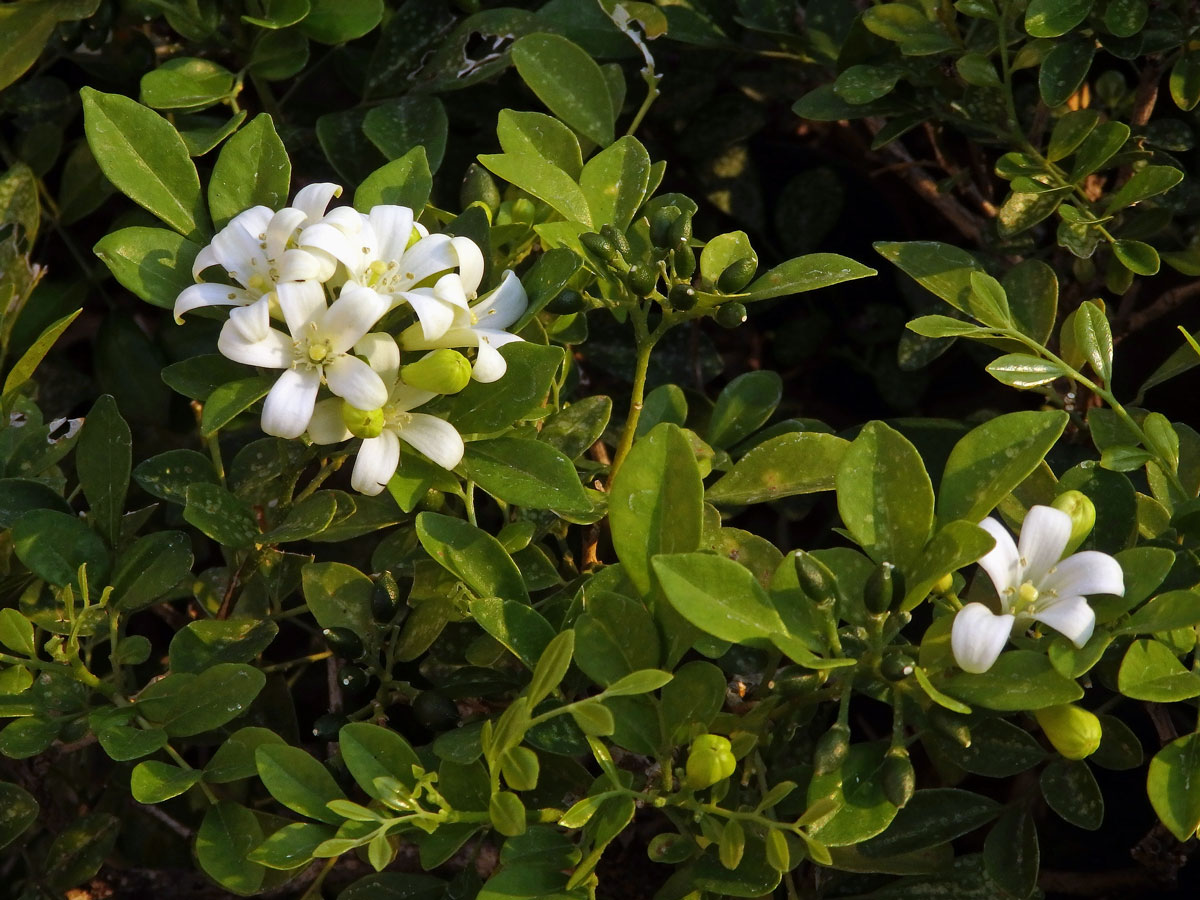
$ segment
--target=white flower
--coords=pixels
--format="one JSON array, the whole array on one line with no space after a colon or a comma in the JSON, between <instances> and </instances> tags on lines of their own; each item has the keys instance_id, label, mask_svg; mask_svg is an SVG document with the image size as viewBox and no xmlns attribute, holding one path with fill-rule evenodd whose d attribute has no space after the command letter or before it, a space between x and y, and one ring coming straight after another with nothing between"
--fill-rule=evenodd
<instances>
[{"instance_id":1,"label":"white flower","mask_svg":"<svg viewBox=\"0 0 1200 900\"><path fill-rule=\"evenodd\" d=\"M462 438L453 426L439 417L411 411L439 395L429 391L417 390L399 379L400 354L394 339L384 334L369 334L356 347L391 388L382 407L382 428L377 436L363 439L351 475L351 487L364 494L373 495L382 491L399 466L400 440L408 444L442 467L452 470L465 453ZM328 444L344 441L352 436L342 415L342 400L330 399L318 403L308 428L309 436L315 443Z\"/></svg>"},{"instance_id":2,"label":"white flower","mask_svg":"<svg viewBox=\"0 0 1200 900\"><path fill-rule=\"evenodd\" d=\"M322 291L314 295L297 292L279 292L278 301L291 336L271 327L268 305L261 302L233 309L218 338L218 350L230 359L251 365L285 370L266 397L261 424L264 432L283 438L298 438L308 426L321 382L358 409L373 410L386 403L388 392L383 380L368 364L349 353L386 311L386 302L373 292L346 284L337 300L327 307Z\"/></svg>"},{"instance_id":3,"label":"white flower","mask_svg":"<svg viewBox=\"0 0 1200 900\"><path fill-rule=\"evenodd\" d=\"M211 266L223 269L233 285L201 282L184 289L177 298L174 309L175 320L180 323L185 313L203 306L245 306L280 290L312 295L321 291L320 284L333 274L333 264L329 260L298 248L295 240L301 228L320 219L331 199L342 192L338 184L318 183L298 191L292 205L275 212L264 206L256 206L239 213L198 253L193 266L193 277L198 281L202 272Z\"/></svg>"},{"instance_id":4,"label":"white flower","mask_svg":"<svg viewBox=\"0 0 1200 900\"><path fill-rule=\"evenodd\" d=\"M406 350L470 347L478 347L471 377L485 383L496 381L506 373L506 361L496 348L508 343L522 339L503 330L517 321L527 308L528 298L520 281L512 270L507 270L500 285L484 299L469 307L453 305L453 320L450 326L441 336L432 339L416 326L409 327L399 336L400 344ZM449 297L456 296L461 289L456 283L457 276L452 273L441 278L433 289L435 294L441 293Z\"/></svg>"},{"instance_id":5,"label":"white flower","mask_svg":"<svg viewBox=\"0 0 1200 900\"><path fill-rule=\"evenodd\" d=\"M431 235L414 220L413 210L401 206L378 205L365 215L348 208L336 209L301 233L298 244L309 253L323 254L344 264L349 282L374 291L386 298L391 308L406 301L413 307L426 337L434 338L442 335L454 320L453 308L465 308L477 289L483 275L484 261L479 247L469 238L439 234ZM436 294L434 289L416 287L430 277L458 268L461 288L457 294Z\"/></svg>"},{"instance_id":6,"label":"white flower","mask_svg":"<svg viewBox=\"0 0 1200 900\"><path fill-rule=\"evenodd\" d=\"M1073 529L1070 515L1048 506L1033 505L1023 522L1018 547L1006 529L996 519L986 518L980 525L995 538L995 546L978 562L990 577L1000 598L1002 613L998 616L982 603L970 602L957 613L951 632L951 646L956 663L966 672L979 673L989 670L1005 645L1014 626L1036 621L1049 625L1081 648L1090 638L1095 626L1095 614L1084 597L1091 594L1124 594L1122 566L1110 555L1089 550L1061 559Z\"/></svg>"}]
</instances>

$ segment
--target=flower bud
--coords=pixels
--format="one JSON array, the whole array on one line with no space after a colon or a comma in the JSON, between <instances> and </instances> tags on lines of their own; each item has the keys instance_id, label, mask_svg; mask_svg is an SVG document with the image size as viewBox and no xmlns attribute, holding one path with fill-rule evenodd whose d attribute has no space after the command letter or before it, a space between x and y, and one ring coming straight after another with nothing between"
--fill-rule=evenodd
<instances>
[{"instance_id":1,"label":"flower bud","mask_svg":"<svg viewBox=\"0 0 1200 900\"><path fill-rule=\"evenodd\" d=\"M356 437L367 439L377 437L382 433L384 422L383 411L379 409L369 411L359 410L343 400L341 408L342 418L347 429Z\"/></svg>"},{"instance_id":2,"label":"flower bud","mask_svg":"<svg viewBox=\"0 0 1200 900\"><path fill-rule=\"evenodd\" d=\"M613 245L620 256L628 260L631 249L625 234L613 225L609 224L604 224L600 230L600 234Z\"/></svg>"},{"instance_id":3,"label":"flower bud","mask_svg":"<svg viewBox=\"0 0 1200 900\"><path fill-rule=\"evenodd\" d=\"M670 232L672 224L681 214L680 208L673 206L665 206L656 211L650 219L650 234L652 245L658 248L667 249L670 245Z\"/></svg>"},{"instance_id":4,"label":"flower bud","mask_svg":"<svg viewBox=\"0 0 1200 900\"><path fill-rule=\"evenodd\" d=\"M545 305L544 310L559 315L565 315L579 312L586 308L587 304L586 299L577 291L570 289L565 289Z\"/></svg>"},{"instance_id":5,"label":"flower bud","mask_svg":"<svg viewBox=\"0 0 1200 900\"><path fill-rule=\"evenodd\" d=\"M617 249L610 240L597 233L590 232L580 235L581 245L588 251L610 265L615 264L620 258Z\"/></svg>"},{"instance_id":6,"label":"flower bud","mask_svg":"<svg viewBox=\"0 0 1200 900\"><path fill-rule=\"evenodd\" d=\"M730 302L719 307L714 316L717 324L726 329L736 328L747 320L747 312L745 306L739 302Z\"/></svg>"},{"instance_id":7,"label":"flower bud","mask_svg":"<svg viewBox=\"0 0 1200 900\"><path fill-rule=\"evenodd\" d=\"M656 268L642 264L635 264L629 269L628 280L630 288L639 296L645 297L653 292L658 280L658 272Z\"/></svg>"},{"instance_id":8,"label":"flower bud","mask_svg":"<svg viewBox=\"0 0 1200 900\"><path fill-rule=\"evenodd\" d=\"M376 577L372 591L371 600L372 614L375 621L381 624L390 624L401 609L405 609L404 601L407 591L403 590L394 575L389 571L385 571ZM406 587L411 588L412 578L406 578Z\"/></svg>"},{"instance_id":9,"label":"flower bud","mask_svg":"<svg viewBox=\"0 0 1200 900\"><path fill-rule=\"evenodd\" d=\"M903 808L911 798L915 789L915 771L906 751L902 748L891 748L885 758L882 769L882 785L885 796L890 803L898 808Z\"/></svg>"},{"instance_id":10,"label":"flower bud","mask_svg":"<svg viewBox=\"0 0 1200 900\"><path fill-rule=\"evenodd\" d=\"M687 248L692 236L692 216L688 213L683 213L670 225L668 245L672 250L681 251Z\"/></svg>"},{"instance_id":11,"label":"flower bud","mask_svg":"<svg viewBox=\"0 0 1200 900\"><path fill-rule=\"evenodd\" d=\"M489 172L477 163L472 163L468 168L464 177L460 191L460 198L461 206L465 209L474 202L481 202L489 209L493 216L500 207L501 195L493 178Z\"/></svg>"},{"instance_id":12,"label":"flower bud","mask_svg":"<svg viewBox=\"0 0 1200 900\"><path fill-rule=\"evenodd\" d=\"M936 595L945 595L950 593L953 588L954 582L953 577L953 573L946 573L932 585L931 592Z\"/></svg>"},{"instance_id":13,"label":"flower bud","mask_svg":"<svg viewBox=\"0 0 1200 900\"><path fill-rule=\"evenodd\" d=\"M1095 752L1101 742L1102 730L1101 722L1095 714L1073 704L1063 704L1034 711L1035 717L1052 745L1064 758L1079 761Z\"/></svg>"},{"instance_id":14,"label":"flower bud","mask_svg":"<svg viewBox=\"0 0 1200 900\"><path fill-rule=\"evenodd\" d=\"M400 370L401 379L406 383L416 388L442 394L452 394L463 390L471 380L471 363L460 352L450 349L439 349L428 353L416 362L402 366Z\"/></svg>"},{"instance_id":15,"label":"flower bud","mask_svg":"<svg viewBox=\"0 0 1200 900\"><path fill-rule=\"evenodd\" d=\"M668 302L673 309L680 311L686 311L694 307L697 301L696 292L689 284L680 283L673 286L668 295Z\"/></svg>"},{"instance_id":16,"label":"flower bud","mask_svg":"<svg viewBox=\"0 0 1200 900\"><path fill-rule=\"evenodd\" d=\"M674 271L677 276L682 279L691 279L696 269L696 257L694 252L690 248L684 247L684 248L673 251L673 261Z\"/></svg>"},{"instance_id":17,"label":"flower bud","mask_svg":"<svg viewBox=\"0 0 1200 900\"><path fill-rule=\"evenodd\" d=\"M757 268L756 259L748 256L735 261L725 268L719 276L717 285L719 290L724 293L736 293L740 291L749 283Z\"/></svg>"},{"instance_id":18,"label":"flower bud","mask_svg":"<svg viewBox=\"0 0 1200 900\"><path fill-rule=\"evenodd\" d=\"M365 648L362 640L357 633L346 627L323 628L322 634L334 655L348 660L357 660L363 657L365 653Z\"/></svg>"},{"instance_id":19,"label":"flower bud","mask_svg":"<svg viewBox=\"0 0 1200 900\"><path fill-rule=\"evenodd\" d=\"M868 612L874 615L881 615L887 613L901 593L898 589L898 575L895 571L895 565L886 561L879 564L867 579L864 588L864 603Z\"/></svg>"},{"instance_id":20,"label":"flower bud","mask_svg":"<svg viewBox=\"0 0 1200 900\"><path fill-rule=\"evenodd\" d=\"M814 775L821 776L834 771L841 767L848 753L850 742L850 731L848 726L840 722L835 724L818 740L813 757Z\"/></svg>"},{"instance_id":21,"label":"flower bud","mask_svg":"<svg viewBox=\"0 0 1200 900\"><path fill-rule=\"evenodd\" d=\"M819 559L804 551L798 551L793 559L799 585L802 591L814 604L823 609L832 609L840 596L840 592L835 575Z\"/></svg>"},{"instance_id":22,"label":"flower bud","mask_svg":"<svg viewBox=\"0 0 1200 900\"><path fill-rule=\"evenodd\" d=\"M1063 555L1070 555L1083 543L1094 527L1096 516L1095 506L1088 496L1077 490L1069 490L1057 496L1052 503L1052 507L1068 514L1071 519L1072 531Z\"/></svg>"},{"instance_id":23,"label":"flower bud","mask_svg":"<svg viewBox=\"0 0 1200 900\"><path fill-rule=\"evenodd\" d=\"M736 760L732 751L732 746L727 738L710 734L704 734L696 737L692 742L686 764L686 784L689 789L696 790L707 788L732 775L736 768Z\"/></svg>"},{"instance_id":24,"label":"flower bud","mask_svg":"<svg viewBox=\"0 0 1200 900\"><path fill-rule=\"evenodd\" d=\"M881 674L890 681L901 681L911 675L914 669L914 662L912 658L903 652L893 648L885 653L881 661L880 668Z\"/></svg>"}]
</instances>

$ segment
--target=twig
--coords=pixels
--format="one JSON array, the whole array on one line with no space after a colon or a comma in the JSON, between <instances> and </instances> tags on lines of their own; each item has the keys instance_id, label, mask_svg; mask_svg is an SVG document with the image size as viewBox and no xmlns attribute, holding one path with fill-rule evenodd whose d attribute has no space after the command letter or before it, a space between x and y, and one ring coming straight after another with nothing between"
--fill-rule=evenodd
<instances>
[{"instance_id":1,"label":"twig","mask_svg":"<svg viewBox=\"0 0 1200 900\"><path fill-rule=\"evenodd\" d=\"M1180 307L1186 302L1200 294L1200 281L1192 281L1164 292L1147 307L1129 316L1118 338L1140 330L1156 320Z\"/></svg>"},{"instance_id":2,"label":"twig","mask_svg":"<svg viewBox=\"0 0 1200 900\"><path fill-rule=\"evenodd\" d=\"M132 804L142 812L158 820L186 841L190 841L194 835L193 830L178 821L163 811L157 806L137 803Z\"/></svg>"}]
</instances>

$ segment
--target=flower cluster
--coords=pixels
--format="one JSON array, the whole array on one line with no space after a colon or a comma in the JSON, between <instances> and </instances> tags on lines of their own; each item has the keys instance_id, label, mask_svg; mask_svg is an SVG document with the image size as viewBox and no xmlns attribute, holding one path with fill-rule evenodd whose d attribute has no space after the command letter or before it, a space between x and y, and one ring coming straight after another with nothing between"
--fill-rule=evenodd
<instances>
[{"instance_id":1,"label":"flower cluster","mask_svg":"<svg viewBox=\"0 0 1200 900\"><path fill-rule=\"evenodd\" d=\"M1113 556L1097 551L1084 551L1062 558L1072 536L1073 521L1067 513L1049 506L1036 505L1030 508L1022 525L1018 545L996 519L986 517L980 525L995 538L995 545L978 563L988 573L999 597L1000 615L981 602L970 602L957 612L951 631L951 647L956 662L965 672L980 673L989 670L1008 641L1014 627L1036 621L1052 627L1080 648L1092 637L1097 617L1085 598L1092 594L1124 595L1124 578L1121 566Z\"/></svg>"},{"instance_id":2,"label":"flower cluster","mask_svg":"<svg viewBox=\"0 0 1200 900\"><path fill-rule=\"evenodd\" d=\"M320 444L363 438L350 481L357 491L378 494L397 470L402 440L445 468L454 468L463 456L463 440L451 424L434 416L412 411L438 395L462 390L470 379L488 383L503 377L507 364L496 348L519 338L504 330L516 322L528 306L525 291L513 271L505 271L499 287L480 299L476 295L484 274L484 258L478 246L467 237L430 234L407 207L380 204L364 214L350 207L327 208L342 188L322 182L299 190L291 205L277 211L258 205L235 216L197 256L192 273L197 282L182 291L175 302L175 318L206 305L232 307L218 339L219 352L238 363L283 371L265 398L261 422L264 432L283 438L307 437ZM475 348L473 364L453 348ZM402 366L403 354L422 354Z\"/></svg>"}]
</instances>

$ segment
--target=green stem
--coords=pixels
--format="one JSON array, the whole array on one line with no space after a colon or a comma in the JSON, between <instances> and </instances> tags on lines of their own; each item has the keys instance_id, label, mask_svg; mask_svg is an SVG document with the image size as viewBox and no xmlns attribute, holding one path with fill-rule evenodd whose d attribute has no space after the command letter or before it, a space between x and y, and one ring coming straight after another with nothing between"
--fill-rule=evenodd
<instances>
[{"instance_id":1,"label":"green stem","mask_svg":"<svg viewBox=\"0 0 1200 900\"><path fill-rule=\"evenodd\" d=\"M464 501L467 516L469 523L473 526L477 526L477 521L475 505L475 482L469 478L465 484Z\"/></svg>"},{"instance_id":2,"label":"green stem","mask_svg":"<svg viewBox=\"0 0 1200 900\"><path fill-rule=\"evenodd\" d=\"M648 330L646 320L648 311L643 307L639 306L632 311L630 316L635 330L636 346L635 366L629 411L611 464L608 485L610 487L615 476L633 444L644 401L645 385L651 354L667 323L666 318L653 333Z\"/></svg>"}]
</instances>

